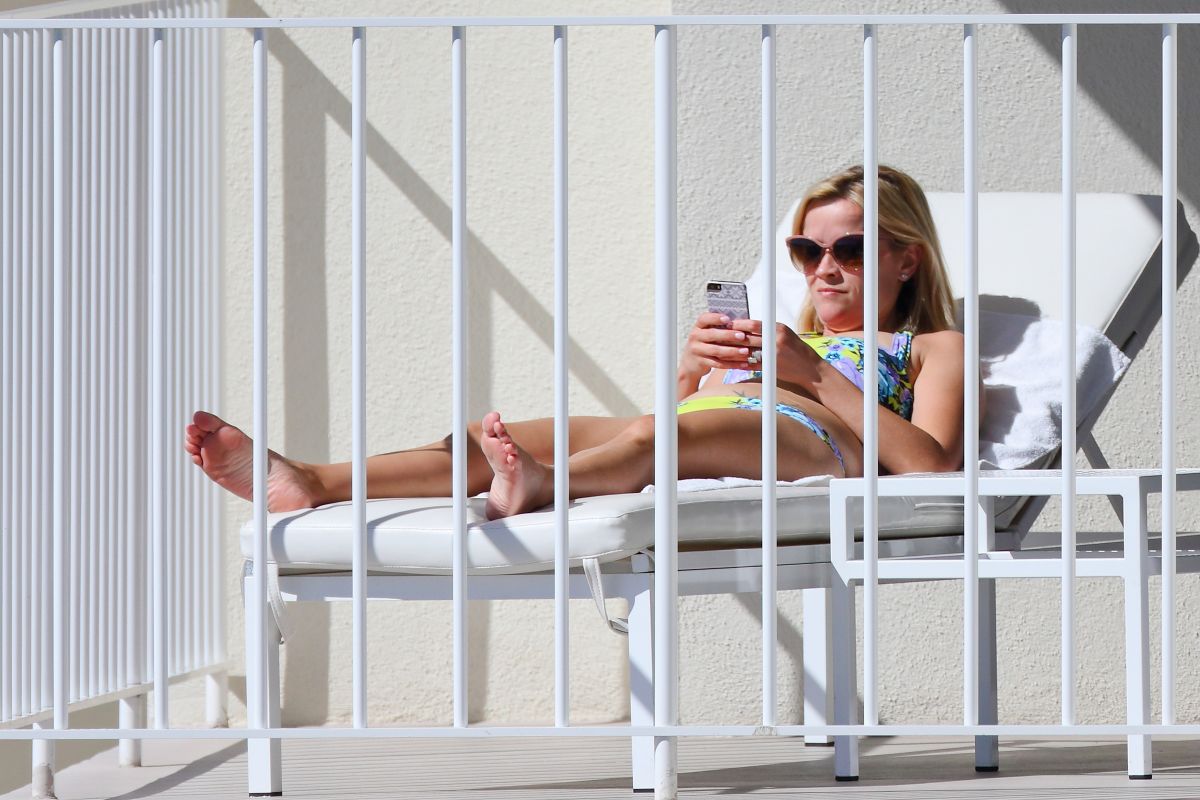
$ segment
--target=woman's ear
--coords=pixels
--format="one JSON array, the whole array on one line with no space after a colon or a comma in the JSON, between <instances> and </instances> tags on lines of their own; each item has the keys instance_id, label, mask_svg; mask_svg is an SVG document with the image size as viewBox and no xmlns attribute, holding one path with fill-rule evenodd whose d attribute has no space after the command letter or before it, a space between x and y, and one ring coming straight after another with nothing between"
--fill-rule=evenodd
<instances>
[{"instance_id":1,"label":"woman's ear","mask_svg":"<svg viewBox=\"0 0 1200 800\"><path fill-rule=\"evenodd\" d=\"M905 246L901 262L900 269L902 280L908 280L915 276L918 271L923 260L924 252L924 246L918 242Z\"/></svg>"}]
</instances>

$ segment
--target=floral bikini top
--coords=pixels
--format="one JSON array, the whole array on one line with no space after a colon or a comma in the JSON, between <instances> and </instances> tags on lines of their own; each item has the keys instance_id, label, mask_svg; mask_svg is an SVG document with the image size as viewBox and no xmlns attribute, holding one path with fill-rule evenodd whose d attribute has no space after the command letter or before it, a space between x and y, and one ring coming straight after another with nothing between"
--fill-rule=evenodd
<instances>
[{"instance_id":1,"label":"floral bikini top","mask_svg":"<svg viewBox=\"0 0 1200 800\"><path fill-rule=\"evenodd\" d=\"M911 365L912 330L893 333L891 347L879 347L879 402L907 420L911 420L913 404ZM800 338L818 354L861 390L863 386L863 361L864 343L862 339L846 336L830 336L812 332L799 334ZM761 378L761 371L731 369L726 373L723 383L730 384Z\"/></svg>"}]
</instances>

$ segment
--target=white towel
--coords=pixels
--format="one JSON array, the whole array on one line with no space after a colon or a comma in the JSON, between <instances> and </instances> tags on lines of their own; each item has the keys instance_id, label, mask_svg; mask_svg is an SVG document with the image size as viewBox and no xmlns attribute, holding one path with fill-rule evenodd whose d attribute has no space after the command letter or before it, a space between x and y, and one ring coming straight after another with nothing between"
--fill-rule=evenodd
<instances>
[{"instance_id":1,"label":"white towel","mask_svg":"<svg viewBox=\"0 0 1200 800\"><path fill-rule=\"evenodd\" d=\"M981 424L980 457L1004 469L1020 469L1036 464L1060 447L1063 391L1062 378L1063 322L1013 314L980 312L980 344L981 370L985 388L986 412ZM1076 328L1076 394L1077 422L1090 415L1128 368L1130 361L1115 345L1094 328L1081 325Z\"/></svg>"}]
</instances>

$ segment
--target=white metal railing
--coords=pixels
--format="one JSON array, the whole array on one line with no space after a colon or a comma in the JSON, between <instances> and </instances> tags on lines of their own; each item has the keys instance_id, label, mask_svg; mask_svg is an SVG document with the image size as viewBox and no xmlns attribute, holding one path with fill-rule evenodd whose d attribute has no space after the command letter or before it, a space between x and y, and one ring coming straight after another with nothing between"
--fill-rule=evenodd
<instances>
[{"instance_id":1,"label":"white metal railing","mask_svg":"<svg viewBox=\"0 0 1200 800\"><path fill-rule=\"evenodd\" d=\"M0 243L2 326L0 508L0 728L68 726L68 709L119 700L122 727L145 727L145 696L157 688L154 725L168 727L166 682L199 671L219 682L225 655L217 504L209 486L169 448L163 425L219 397L219 254L218 51L215 31L171 30L173 49L157 75L171 125L153 135L147 125L149 36L132 28L81 28L81 17L56 20L57 29L0 19ZM88 11L124 17L196 17L216 13L217 2L147 3ZM34 746L42 792L53 760L47 739ZM125 740L120 751L124 763L139 761L137 742ZM217 722L224 711L215 704L209 717Z\"/></svg>"},{"instance_id":2,"label":"white metal railing","mask_svg":"<svg viewBox=\"0 0 1200 800\"><path fill-rule=\"evenodd\" d=\"M832 734L844 745L862 734L1042 735L1200 733L1200 726L1174 723L1175 481L1163 481L1163 714L1161 724L1076 725L1074 691L1075 494L1092 490L1080 482L1069 455L1074 452L1074 112L1077 25L1157 25L1163 31L1163 471L1172 476L1175 462L1173 410L1176 227L1176 25L1200 23L1200 14L13 20L5 34L5 65L17 51L29 59L23 42L41 37L54 45L47 47L41 80L52 80L58 92L70 84L64 53L89 40L85 33L109 28L149 44L147 74L130 70L129 78L149 82L149 258L154 326L165 326L172 271L163 268L185 256L187 238L197 225L215 225L215 218L171 204L179 180L168 180L175 137L184 135L167 85L184 31L253 30L252 60L254 119L254 451L255 522L250 641L266 641L267 216L266 44L271 28L341 28L347 30L352 64L354 509L358 527L353 560L354 727L352 729L279 729L256 700L265 696L266 649L247 649L248 727L243 730L138 730L139 737L239 737L256 742L293 737L400 736L656 736L656 789L660 796L674 796L675 742L680 735L762 735L762 726L679 725L675 478L676 478L676 28L690 25L752 25L761 29L763 249L768 264L774 263L775 31L780 26L854 25L863 28L865 224L867 235L866 316L877 315L876 32L879 26L950 25L963 27L968 365L964 475L952 478L909 478L905 493L962 494L967 507L962 565L879 563L876 371L865 369L865 477L836 491L865 498L864 555L860 562L837 554L835 564L847 585L860 580L865 588L864 725L842 715L837 725L776 725L775 482L764 481L763 554L763 727L779 735ZM566 470L557 470L555 496L559 506L555 574L556 727L468 727L467 709L466 459L463 437L455 436L454 463L453 722L449 728L367 728L365 599L365 234L364 149L366 28L435 27L449 29L452 129L453 425L456 432L465 430L467 393L465 304L469 266L466 247L466 51L468 28L536 26L553 31L555 93L555 313L556 454L566 454L566 42L569 28L612 24L653 29L655 105L656 451L654 725L622 728L570 726L567 699ZM976 27L991 24L1057 24L1063 26L1064 453L1062 474L1046 480L985 487L978 470L977 172ZM1030 575L1055 570L1062 583L1062 725L981 725L978 708L980 580L1024 572L979 558L981 526L973 513L982 497L998 493L1062 494L1064 557L1029 567ZM964 717L961 725L880 725L878 718L875 642L879 580L932 576L964 578ZM46 601L6 616L10 625L40 628L50 609L60 616L66 608L65 547L85 567L84 558L65 543L63 510L84 494L79 483L101 473L102 440L82 460L67 460L64 445L82 425L64 407L56 405L53 421L38 415L8 429L9 435L35 431L46 447L21 439L21 453L54 453L39 460L34 479L16 478L3 507L25 528L50 520L56 531L53 549L40 540L13 546L27 568L10 568L6 590ZM4 224L39 234L19 251L5 252L10 263L23 265L14 285L25 293L39 292L43 307L53 291L58 312L39 311L26 323L26 316L6 315L12 321L5 343L20 342L24 350L5 352L7 374L43 368L29 349L53 332L57 348L78 331L71 315L63 314L69 286L61 270L34 288L31 277L38 253L52 253L60 268L73 244L108 242L102 224L55 214L51 228L46 190L6 181ZM177 585L161 538L149 568L154 613L154 685L161 705L157 728L166 729L168 664L187 662L192 650L167 652L165 633L179 630L167 589ZM164 414L177 412L186 389L164 398L171 368L188 363L187 350L170 350L173 339L150 335L148 386L160 393L148 405L151 464L159 463ZM5 157L26 167L39 164L27 128L19 131L8 121L28 118L38 93L5 83ZM172 472L150 474L152 506L145 527L159 536L182 529L190 501L168 493ZM17 649L42 671L51 665L61 671L71 650L65 628L56 626L52 637L24 637L5 652L5 664L18 664ZM41 683L41 706L53 695L55 730L0 731L0 738L64 739L129 737L129 730L66 730L66 694ZM81 175L74 167L95 156L78 155L66 167L59 157L38 186L55 186L60 199ZM764 416L763 475L774 476L774 416ZM63 127L69 116L61 93L52 108L37 105L42 125ZM764 346L764 398L772 398L777 357L770 336ZM75 378L61 358L53 361L55 396L65 400ZM839 747L838 774L857 774L856 754ZM5 401L35 416L46 405L16 394ZM775 312L773 270L762 303L770 323ZM35 385L41 398L51 394L43 372L41 382L22 377L27 395ZM849 649L853 661L853 632L836 630L837 649ZM84 373L103 391L110 387L97 366ZM855 676L838 674L843 697ZM876 347L874 329L865 332L868 353ZM105 281L107 276L87 273L87 280Z\"/></svg>"}]
</instances>

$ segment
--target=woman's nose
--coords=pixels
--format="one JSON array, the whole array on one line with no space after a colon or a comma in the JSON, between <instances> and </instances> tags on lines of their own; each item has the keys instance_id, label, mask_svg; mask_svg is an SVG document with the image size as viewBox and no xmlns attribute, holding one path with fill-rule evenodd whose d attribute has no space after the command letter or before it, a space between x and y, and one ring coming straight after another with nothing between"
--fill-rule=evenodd
<instances>
[{"instance_id":1,"label":"woman's nose","mask_svg":"<svg viewBox=\"0 0 1200 800\"><path fill-rule=\"evenodd\" d=\"M841 270L829 250L825 250L822 254L813 273L826 280L834 275L841 276Z\"/></svg>"}]
</instances>

